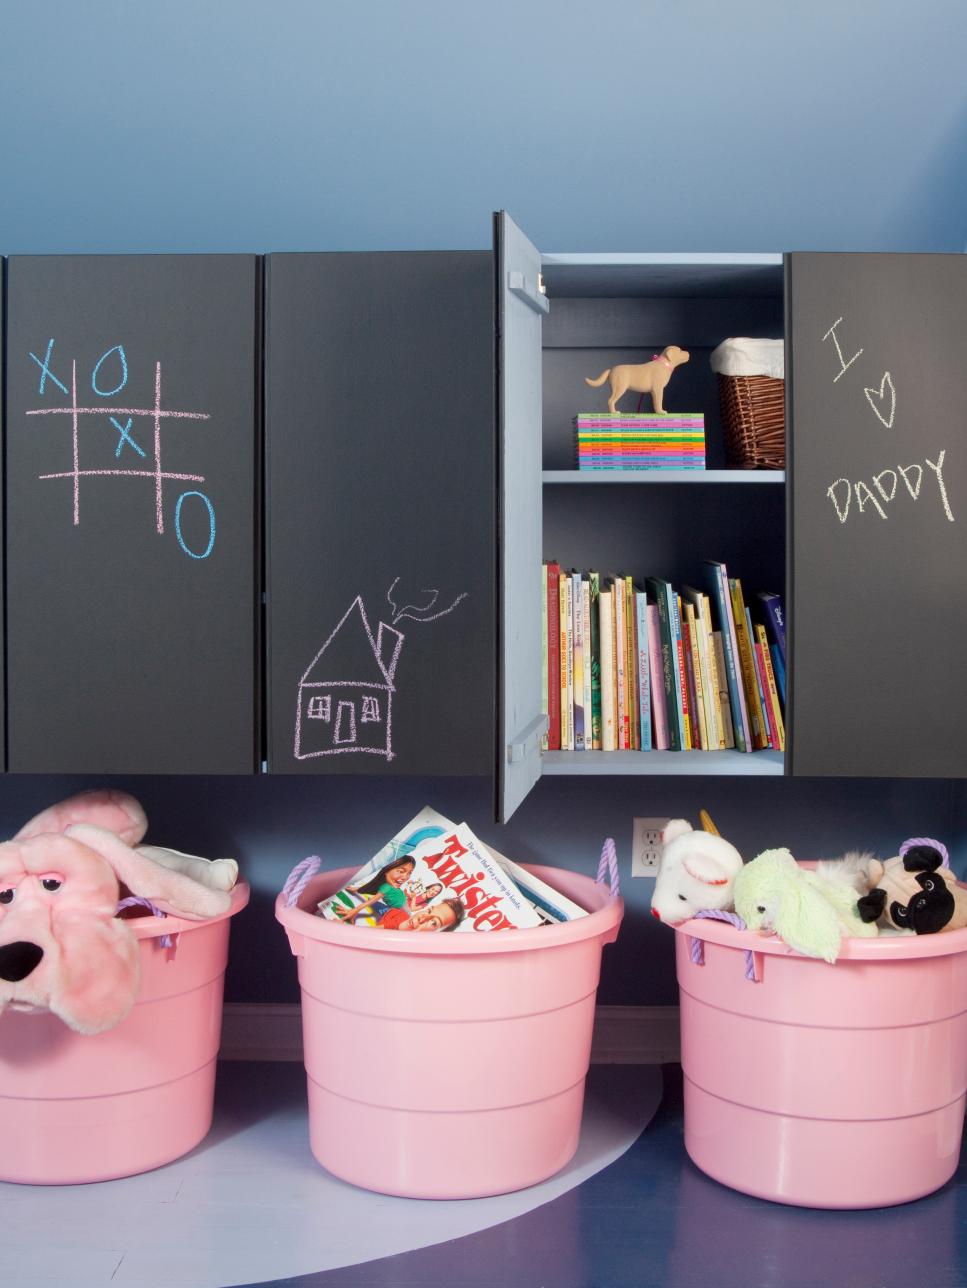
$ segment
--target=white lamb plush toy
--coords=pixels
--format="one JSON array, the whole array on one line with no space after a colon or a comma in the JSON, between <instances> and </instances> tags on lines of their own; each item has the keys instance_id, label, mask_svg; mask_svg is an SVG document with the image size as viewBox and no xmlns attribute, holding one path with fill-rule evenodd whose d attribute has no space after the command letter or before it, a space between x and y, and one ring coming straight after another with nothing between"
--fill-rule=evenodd
<instances>
[{"instance_id":1,"label":"white lamb plush toy","mask_svg":"<svg viewBox=\"0 0 967 1288\"><path fill-rule=\"evenodd\" d=\"M708 831L695 831L685 819L674 819L668 823L662 835L663 848L651 906L653 915L666 924L676 925L706 910L732 910L734 879L743 865L743 859L734 846L716 833Z\"/></svg>"}]
</instances>

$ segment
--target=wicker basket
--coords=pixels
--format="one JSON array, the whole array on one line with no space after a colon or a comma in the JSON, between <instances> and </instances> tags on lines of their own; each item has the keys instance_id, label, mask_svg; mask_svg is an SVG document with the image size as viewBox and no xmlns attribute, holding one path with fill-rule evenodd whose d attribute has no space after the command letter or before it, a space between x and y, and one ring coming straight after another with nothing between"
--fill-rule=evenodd
<instances>
[{"instance_id":1,"label":"wicker basket","mask_svg":"<svg viewBox=\"0 0 967 1288\"><path fill-rule=\"evenodd\" d=\"M785 469L785 383L783 379L766 376L726 376L717 374L718 379L726 460L729 467L745 469Z\"/></svg>"}]
</instances>

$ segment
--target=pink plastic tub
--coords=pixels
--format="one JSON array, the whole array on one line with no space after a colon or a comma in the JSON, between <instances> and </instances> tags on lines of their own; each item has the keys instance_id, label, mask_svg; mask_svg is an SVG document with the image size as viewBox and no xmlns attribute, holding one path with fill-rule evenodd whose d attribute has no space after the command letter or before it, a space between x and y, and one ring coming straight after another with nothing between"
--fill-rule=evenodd
<instances>
[{"instance_id":1,"label":"pink plastic tub","mask_svg":"<svg viewBox=\"0 0 967 1288\"><path fill-rule=\"evenodd\" d=\"M545 1179L570 1161L578 1144L602 947L616 938L623 912L623 902L589 877L539 865L529 869L589 911L588 916L567 924L520 931L424 934L363 928L331 922L308 911L351 879L354 868L324 873L311 880L293 908L280 895L275 910L299 962L311 1148L316 1159L334 1175L370 1190L409 1197L470 1198L517 1190Z\"/></svg>"},{"instance_id":2,"label":"pink plastic tub","mask_svg":"<svg viewBox=\"0 0 967 1288\"><path fill-rule=\"evenodd\" d=\"M931 1193L950 1179L959 1161L967 1082L967 930L916 937L850 938L835 965L799 955L776 938L738 930L721 922L693 919L678 928L676 947L681 1006L682 1063L685 1076L685 1147L696 1165L719 1182L764 1199L819 1208L865 1208L899 1204ZM690 960L690 937L704 942L704 966ZM757 981L745 978L745 949L753 950Z\"/></svg>"},{"instance_id":3,"label":"pink plastic tub","mask_svg":"<svg viewBox=\"0 0 967 1288\"><path fill-rule=\"evenodd\" d=\"M220 1041L223 983L231 917L248 903L249 886L238 884L228 914L203 922L146 916L130 923L140 943L142 980L137 1002L122 1023L101 1035L78 1035L49 1013L4 1012L0 1022L0 1180L44 1184L86 1183L145 1172L182 1156L202 1140L211 1126L216 1058ZM165 934L178 935L173 948L162 948L158 940Z\"/></svg>"}]
</instances>

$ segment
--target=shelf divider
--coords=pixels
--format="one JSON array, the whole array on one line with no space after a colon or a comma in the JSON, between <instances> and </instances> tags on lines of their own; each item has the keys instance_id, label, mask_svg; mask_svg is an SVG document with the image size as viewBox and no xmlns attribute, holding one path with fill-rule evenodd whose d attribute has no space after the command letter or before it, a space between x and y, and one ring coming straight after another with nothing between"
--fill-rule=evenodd
<instances>
[{"instance_id":1,"label":"shelf divider","mask_svg":"<svg viewBox=\"0 0 967 1288\"><path fill-rule=\"evenodd\" d=\"M542 471L542 483L547 484L680 484L784 484L786 477L785 471L759 470L698 470L692 469L678 470L672 469L656 470L546 470Z\"/></svg>"},{"instance_id":2,"label":"shelf divider","mask_svg":"<svg viewBox=\"0 0 967 1288\"><path fill-rule=\"evenodd\" d=\"M560 776L644 775L717 776L782 776L784 772L784 757L781 752L767 750L745 753L732 750L675 752L669 751L625 751L610 752L564 751L544 752L542 758L542 774Z\"/></svg>"}]
</instances>

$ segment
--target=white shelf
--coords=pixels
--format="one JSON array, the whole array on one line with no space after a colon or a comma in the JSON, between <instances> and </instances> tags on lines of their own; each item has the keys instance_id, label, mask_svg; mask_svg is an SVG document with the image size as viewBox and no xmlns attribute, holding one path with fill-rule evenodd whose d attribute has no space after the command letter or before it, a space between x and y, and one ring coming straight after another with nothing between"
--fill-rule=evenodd
<instances>
[{"instance_id":1,"label":"white shelf","mask_svg":"<svg viewBox=\"0 0 967 1288\"><path fill-rule=\"evenodd\" d=\"M543 470L541 481L545 484L609 484L620 483L643 484L757 484L761 483L784 484L786 477L785 471L761 470L698 470L694 469L678 470L673 469L637 470Z\"/></svg>"},{"instance_id":2,"label":"white shelf","mask_svg":"<svg viewBox=\"0 0 967 1288\"><path fill-rule=\"evenodd\" d=\"M784 772L784 758L782 753L770 750L744 753L732 750L714 751L623 751L609 752L591 751L544 752L542 756L542 775L587 775L773 776L782 776Z\"/></svg>"}]
</instances>

